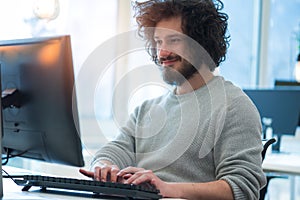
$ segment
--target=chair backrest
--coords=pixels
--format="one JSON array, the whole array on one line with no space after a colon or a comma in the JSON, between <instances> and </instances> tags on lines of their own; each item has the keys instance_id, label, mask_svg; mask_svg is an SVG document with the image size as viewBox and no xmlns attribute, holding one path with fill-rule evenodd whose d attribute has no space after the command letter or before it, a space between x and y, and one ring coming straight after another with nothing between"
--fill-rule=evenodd
<instances>
[{"instance_id":1,"label":"chair backrest","mask_svg":"<svg viewBox=\"0 0 300 200\"><path fill-rule=\"evenodd\" d=\"M276 139L274 138L270 138L272 139L263 140L263 147L262 156L262 160L264 160L266 153L267 150L270 145L276 142Z\"/></svg>"},{"instance_id":2,"label":"chair backrest","mask_svg":"<svg viewBox=\"0 0 300 200\"><path fill-rule=\"evenodd\" d=\"M263 144L262 158L262 162L265 158L268 147L272 144L276 142L276 139L274 138L270 138L272 139L266 139L262 140ZM267 181L266 185L262 188L261 188L260 192L260 196L259 200L263 200L265 199L265 195L266 195L269 183L269 182L271 178L267 176Z\"/></svg>"}]
</instances>

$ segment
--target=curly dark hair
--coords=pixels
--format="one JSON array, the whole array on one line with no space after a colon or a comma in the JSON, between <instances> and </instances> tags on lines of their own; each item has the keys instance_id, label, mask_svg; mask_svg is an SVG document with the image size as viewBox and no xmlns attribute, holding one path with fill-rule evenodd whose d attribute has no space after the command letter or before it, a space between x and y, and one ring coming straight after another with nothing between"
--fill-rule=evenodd
<instances>
[{"instance_id":1,"label":"curly dark hair","mask_svg":"<svg viewBox=\"0 0 300 200\"><path fill-rule=\"evenodd\" d=\"M227 27L228 15L219 11L223 10L223 3L219 0L149 0L142 2L135 2L133 6L138 27L138 34L147 41L146 47L148 52L154 61L157 60L156 50L154 45L153 36L154 32L153 29L146 29L150 27L155 27L157 23L164 19L175 17L181 17L182 22L181 27L184 34L185 34L200 44L208 53L214 62L214 66L209 65L210 70L213 71L217 67L225 60L227 49L229 45L230 35L227 36Z\"/></svg>"}]
</instances>

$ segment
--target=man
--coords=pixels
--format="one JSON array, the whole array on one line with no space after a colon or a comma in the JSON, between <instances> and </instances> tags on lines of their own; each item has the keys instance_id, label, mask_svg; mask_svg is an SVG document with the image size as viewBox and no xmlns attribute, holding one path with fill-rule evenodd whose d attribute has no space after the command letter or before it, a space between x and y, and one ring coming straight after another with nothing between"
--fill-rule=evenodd
<instances>
[{"instance_id":1,"label":"man","mask_svg":"<svg viewBox=\"0 0 300 200\"><path fill-rule=\"evenodd\" d=\"M261 153L262 149L260 117L255 107L246 95L241 90L219 76L214 76L213 71L224 60L229 39L226 35L227 27L227 15L220 11L224 5L219 1L215 2L208 0L191 0L187 1L179 0L151 0L135 4L136 16L140 35L146 39L149 52L155 62L159 66L164 81L175 86L174 90L158 98L145 102L135 110L117 138L103 147L97 154L92 164L92 171L79 170L85 175L98 180L117 182L121 178L124 183L137 184L148 182L156 186L164 197L173 197L189 199L258 199L260 189L265 183L265 177L261 167Z\"/></svg>"}]
</instances>

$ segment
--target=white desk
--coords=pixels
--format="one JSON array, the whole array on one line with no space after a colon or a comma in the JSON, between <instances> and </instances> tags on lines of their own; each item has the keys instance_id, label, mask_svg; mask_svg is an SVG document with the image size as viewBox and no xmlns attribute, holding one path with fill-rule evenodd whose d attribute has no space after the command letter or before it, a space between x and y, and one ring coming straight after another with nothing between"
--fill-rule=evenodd
<instances>
[{"instance_id":1,"label":"white desk","mask_svg":"<svg viewBox=\"0 0 300 200\"><path fill-rule=\"evenodd\" d=\"M281 173L289 175L299 175L300 177L300 154L290 153L270 153L272 154L267 154L264 161L263 162L263 168L265 172L274 172Z\"/></svg>"},{"instance_id":2,"label":"white desk","mask_svg":"<svg viewBox=\"0 0 300 200\"><path fill-rule=\"evenodd\" d=\"M94 198L89 194L81 194L68 192L67 194L62 192L58 192L56 191L44 193L37 190L36 191L33 187L29 192L23 192L21 191L22 187L16 185L12 180L5 178L3 181L3 185L4 195L3 200L17 200L15 199L22 200L95 200L99 199L104 200L111 200L114 198ZM169 198L165 198L162 200L181 200L183 199Z\"/></svg>"},{"instance_id":3,"label":"white desk","mask_svg":"<svg viewBox=\"0 0 300 200\"><path fill-rule=\"evenodd\" d=\"M295 190L296 192L295 183L295 176L300 176L300 154L278 153L274 153L270 154L267 154L263 163L263 168L266 173L275 173L282 174L290 176L291 186L291 200L295 199ZM65 195L60 194L56 193L43 193L34 191L34 188L31 189L30 192L21 192L22 187L16 185L12 180L5 178L3 181L4 192L4 196L3 200L14 200L18 199L23 200L29 200L27 199L34 200L60 200L64 199L68 200L70 199L74 200L79 199L85 200L83 199L91 200L96 200L97 198L88 197L87 195L83 196ZM167 200L171 200L171 199L164 199ZM179 199L172 199L175 200ZM6 168L8 167L3 167Z\"/></svg>"},{"instance_id":4,"label":"white desk","mask_svg":"<svg viewBox=\"0 0 300 200\"><path fill-rule=\"evenodd\" d=\"M288 175L290 180L291 187L290 192L290 199L293 200L295 199L296 186L295 181L295 176L300 176L300 154L294 153L270 153L272 154L267 154L263 163L263 168L266 173L275 173L283 175Z\"/></svg>"},{"instance_id":5,"label":"white desk","mask_svg":"<svg viewBox=\"0 0 300 200\"><path fill-rule=\"evenodd\" d=\"M59 200L80 199L85 200L83 199L91 200L95 200L95 198L91 198L87 197L67 195L55 194L47 193L35 192L33 188L30 192L23 192L21 191L22 187L16 185L12 180L5 178L3 181L3 190L4 195L3 200L14 200L18 199L23 200Z\"/></svg>"}]
</instances>

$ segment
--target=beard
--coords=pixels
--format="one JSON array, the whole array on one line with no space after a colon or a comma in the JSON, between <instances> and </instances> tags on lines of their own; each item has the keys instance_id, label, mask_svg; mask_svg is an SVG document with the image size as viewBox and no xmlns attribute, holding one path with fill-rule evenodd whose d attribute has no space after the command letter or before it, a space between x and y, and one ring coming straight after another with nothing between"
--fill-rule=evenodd
<instances>
[{"instance_id":1,"label":"beard","mask_svg":"<svg viewBox=\"0 0 300 200\"><path fill-rule=\"evenodd\" d=\"M194 74L198 72L198 69L197 69L190 63L188 61L177 55L176 56L172 56L165 58L160 59L159 62L160 64L159 64L163 79L167 84L178 86L182 85L185 81L189 80ZM179 65L178 69L174 69L172 66L165 66L167 67L161 66L161 64L164 60L173 60L171 59L176 59L179 61L181 61L180 66Z\"/></svg>"}]
</instances>

